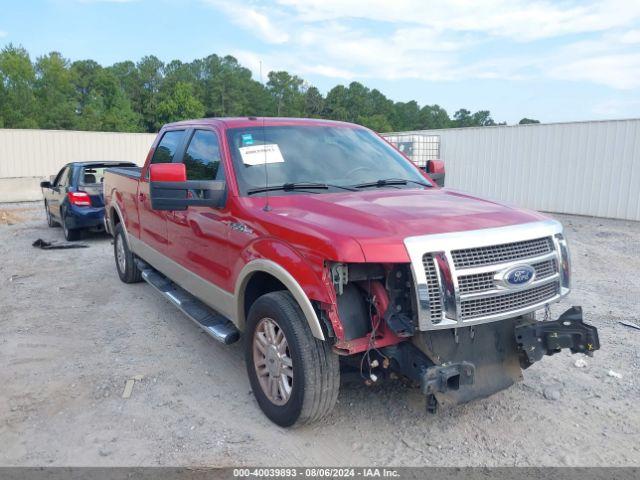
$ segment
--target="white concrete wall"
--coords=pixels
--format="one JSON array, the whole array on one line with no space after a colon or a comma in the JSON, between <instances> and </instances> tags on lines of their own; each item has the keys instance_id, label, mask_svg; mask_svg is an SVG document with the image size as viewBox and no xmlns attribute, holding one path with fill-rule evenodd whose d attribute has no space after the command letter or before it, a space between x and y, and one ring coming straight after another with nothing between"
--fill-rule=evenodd
<instances>
[{"instance_id":1,"label":"white concrete wall","mask_svg":"<svg viewBox=\"0 0 640 480\"><path fill-rule=\"evenodd\" d=\"M103 160L131 161L142 165L155 136L154 134L68 131L47 130L0 129L0 202L38 200L42 197L39 185L40 180L47 179L58 172L62 166L69 162Z\"/></svg>"},{"instance_id":2,"label":"white concrete wall","mask_svg":"<svg viewBox=\"0 0 640 480\"><path fill-rule=\"evenodd\" d=\"M411 133L440 136L440 152L446 166L446 186L523 207L544 211L634 220L640 220L640 119L449 129L424 131Z\"/></svg>"}]
</instances>

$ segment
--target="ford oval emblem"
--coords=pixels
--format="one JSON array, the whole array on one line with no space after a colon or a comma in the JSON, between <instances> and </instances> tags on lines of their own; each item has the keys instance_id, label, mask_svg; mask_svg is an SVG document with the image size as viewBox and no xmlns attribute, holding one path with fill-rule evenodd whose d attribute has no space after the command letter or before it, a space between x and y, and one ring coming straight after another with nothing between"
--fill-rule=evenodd
<instances>
[{"instance_id":1,"label":"ford oval emblem","mask_svg":"<svg viewBox=\"0 0 640 480\"><path fill-rule=\"evenodd\" d=\"M506 271L503 278L507 286L516 287L520 287L528 284L533 281L535 274L535 269L528 265L521 265L512 268Z\"/></svg>"}]
</instances>

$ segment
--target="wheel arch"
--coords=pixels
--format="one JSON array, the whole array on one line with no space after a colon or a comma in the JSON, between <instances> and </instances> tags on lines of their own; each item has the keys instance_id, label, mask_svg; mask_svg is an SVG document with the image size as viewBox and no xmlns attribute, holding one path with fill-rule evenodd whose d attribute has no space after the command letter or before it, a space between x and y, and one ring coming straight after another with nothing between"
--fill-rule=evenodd
<instances>
[{"instance_id":1,"label":"wheel arch","mask_svg":"<svg viewBox=\"0 0 640 480\"><path fill-rule=\"evenodd\" d=\"M274 291L286 290L291 294L302 310L313 336L321 340L326 339L317 314L311 302L302 287L292 275L280 265L270 260L264 259L257 259L246 264L239 274L235 289L236 309L236 318L238 327L244 331L248 311L251 305L260 295Z\"/></svg>"},{"instance_id":2,"label":"wheel arch","mask_svg":"<svg viewBox=\"0 0 640 480\"><path fill-rule=\"evenodd\" d=\"M109 207L109 213L106 224L109 232L112 236L115 236L115 229L118 224L122 224L125 238L129 246L128 230L127 232L126 223L119 206L116 202L112 202Z\"/></svg>"}]
</instances>

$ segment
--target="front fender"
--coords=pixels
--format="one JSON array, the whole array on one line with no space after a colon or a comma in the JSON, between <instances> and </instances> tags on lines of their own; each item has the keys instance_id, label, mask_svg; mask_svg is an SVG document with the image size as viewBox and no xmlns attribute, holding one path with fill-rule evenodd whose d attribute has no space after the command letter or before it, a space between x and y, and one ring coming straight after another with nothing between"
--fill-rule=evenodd
<instances>
[{"instance_id":1,"label":"front fender","mask_svg":"<svg viewBox=\"0 0 640 480\"><path fill-rule=\"evenodd\" d=\"M236 316L239 328L244 329L245 320L244 309L244 294L245 288L252 275L257 272L268 273L285 285L297 302L305 316L313 335L318 339L325 340L320 321L312 305L311 300L327 303L333 303L322 279L322 265L316 266L316 270L299 252L285 243L271 238L263 239L253 243L244 250L237 263L235 271L237 272L235 288L236 308Z\"/></svg>"}]
</instances>

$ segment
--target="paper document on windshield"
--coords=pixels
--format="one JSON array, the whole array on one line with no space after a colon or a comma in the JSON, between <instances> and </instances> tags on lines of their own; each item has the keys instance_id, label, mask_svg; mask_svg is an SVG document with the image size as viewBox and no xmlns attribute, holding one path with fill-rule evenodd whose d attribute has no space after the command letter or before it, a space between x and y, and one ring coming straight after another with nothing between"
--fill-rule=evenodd
<instances>
[{"instance_id":1,"label":"paper document on windshield","mask_svg":"<svg viewBox=\"0 0 640 480\"><path fill-rule=\"evenodd\" d=\"M284 163L284 159L277 144L265 144L263 145L255 145L240 147L239 150L244 164L253 166L258 165L276 163Z\"/></svg>"}]
</instances>

